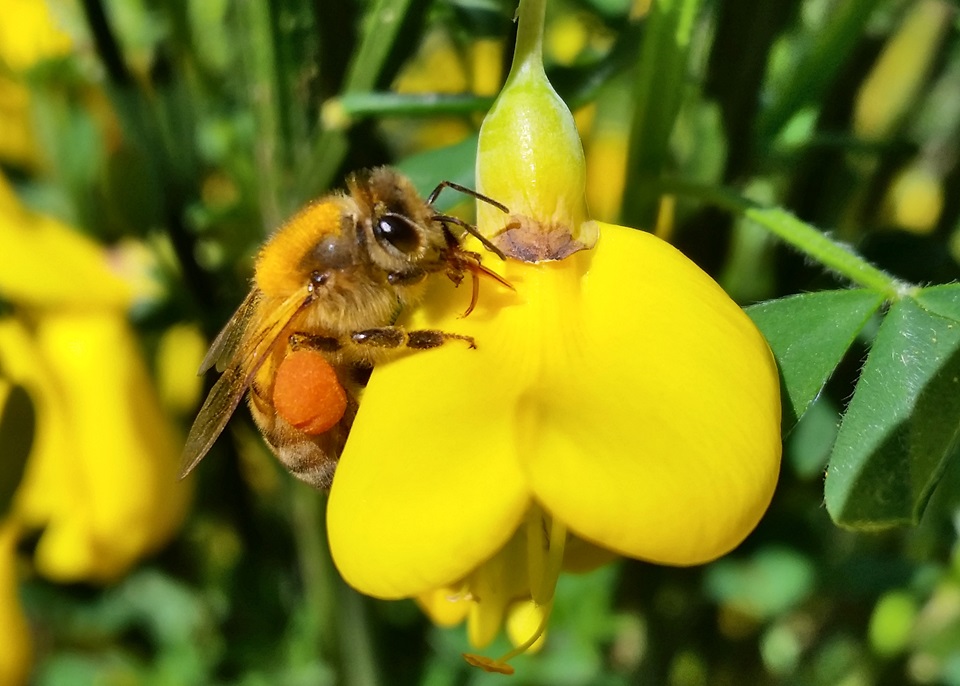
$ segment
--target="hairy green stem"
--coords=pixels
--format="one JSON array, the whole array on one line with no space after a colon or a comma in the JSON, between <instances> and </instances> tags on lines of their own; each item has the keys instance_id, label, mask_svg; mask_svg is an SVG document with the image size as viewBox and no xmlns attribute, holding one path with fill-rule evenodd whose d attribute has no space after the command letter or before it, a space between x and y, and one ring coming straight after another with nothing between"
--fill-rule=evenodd
<instances>
[{"instance_id":1,"label":"hairy green stem","mask_svg":"<svg viewBox=\"0 0 960 686\"><path fill-rule=\"evenodd\" d=\"M850 247L833 239L815 227L799 219L785 210L775 207L764 207L727 189L673 180L664 180L660 185L660 191L702 199L749 218L793 247L853 283L882 294L889 300L895 301L912 292L916 286L900 280L871 264Z\"/></svg>"}]
</instances>

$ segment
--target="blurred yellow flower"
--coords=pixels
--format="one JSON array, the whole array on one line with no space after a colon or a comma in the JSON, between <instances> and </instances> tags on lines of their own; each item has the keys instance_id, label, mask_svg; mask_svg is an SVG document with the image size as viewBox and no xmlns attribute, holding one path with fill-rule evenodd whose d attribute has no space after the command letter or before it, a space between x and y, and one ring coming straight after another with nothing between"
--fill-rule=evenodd
<instances>
[{"instance_id":1,"label":"blurred yellow flower","mask_svg":"<svg viewBox=\"0 0 960 686\"><path fill-rule=\"evenodd\" d=\"M917 234L929 234L935 230L943 210L945 199L944 178L934 169L935 165L927 163L921 158L913 161L901 170L893 179L884 200L884 208L891 223L897 227Z\"/></svg>"},{"instance_id":2,"label":"blurred yellow flower","mask_svg":"<svg viewBox=\"0 0 960 686\"><path fill-rule=\"evenodd\" d=\"M865 139L876 140L886 138L892 134L926 83L944 38L950 30L954 7L944 0L919 0L907 9L902 23L888 41L856 97L853 119L853 126L857 135Z\"/></svg>"},{"instance_id":3,"label":"blurred yellow flower","mask_svg":"<svg viewBox=\"0 0 960 686\"><path fill-rule=\"evenodd\" d=\"M195 411L203 390L202 384L203 378L195 372L199 369L208 347L208 342L199 328L194 324L181 323L170 327L164 333L158 345L156 367L157 384L160 398L164 407L172 413L186 415Z\"/></svg>"},{"instance_id":4,"label":"blurred yellow flower","mask_svg":"<svg viewBox=\"0 0 960 686\"><path fill-rule=\"evenodd\" d=\"M109 581L123 574L143 555L157 549L171 535L185 512L188 487L176 482L177 441L168 420L164 417L125 312L134 297L133 290L110 270L105 250L50 217L37 215L19 205L9 186L0 185L0 250L6 267L0 273L0 296L13 305L13 313L0 321L0 359L7 379L26 387L37 409L37 432L27 469L11 514L26 527L43 529L36 555L37 570L50 578L65 581Z\"/></svg>"},{"instance_id":5,"label":"blurred yellow flower","mask_svg":"<svg viewBox=\"0 0 960 686\"><path fill-rule=\"evenodd\" d=\"M5 21L0 23L0 61L9 69L16 72L27 70L43 60L67 55L72 49L73 45L70 36L59 27L50 11L49 4L43 0L7 0L4 9Z\"/></svg>"},{"instance_id":6,"label":"blurred yellow flower","mask_svg":"<svg viewBox=\"0 0 960 686\"><path fill-rule=\"evenodd\" d=\"M427 35L418 53L402 69L393 86L394 92L407 94L422 93L437 93L452 94L468 92L469 88L466 67L451 38L443 31L434 31ZM474 130L465 119L457 117L433 118L427 126L423 121L404 119L385 120L381 125L400 154L406 154L453 144L470 135Z\"/></svg>"},{"instance_id":7,"label":"blurred yellow flower","mask_svg":"<svg viewBox=\"0 0 960 686\"><path fill-rule=\"evenodd\" d=\"M10 0L4 7L4 21L0 22L0 160L16 165L31 168L40 166L40 155L30 118L30 95L21 78L23 73L42 60L64 56L72 50L72 42L69 36L57 26L44 0Z\"/></svg>"},{"instance_id":8,"label":"blurred yellow flower","mask_svg":"<svg viewBox=\"0 0 960 686\"><path fill-rule=\"evenodd\" d=\"M510 216L479 207L479 229L513 259L487 263L516 287L516 293L489 286L469 319L457 319L469 295L446 288L411 315L405 325L453 331L475 337L477 350L451 345L378 367L367 389L330 493L328 525L332 555L345 580L362 592L382 598L416 597L429 614L447 625L466 617L471 643L481 648L494 638L504 623L517 649L497 660L470 655L469 662L493 671L512 672L507 660L541 642L561 569L588 570L617 554L672 565L702 564L731 550L752 530L769 504L778 475L780 452L779 378L769 347L749 319L709 277L673 247L646 233L589 220L584 201L583 155L569 112L547 83L540 61L541 2L523 2L514 68L480 133L478 188L509 206Z\"/></svg>"},{"instance_id":9,"label":"blurred yellow flower","mask_svg":"<svg viewBox=\"0 0 960 686\"><path fill-rule=\"evenodd\" d=\"M11 308L0 320L0 364L4 383L24 387L33 403L36 421L25 472L0 530L14 540L18 531L41 531L33 562L38 572L51 580L66 582L107 582L117 579L145 555L157 550L175 532L187 509L189 488L175 479L178 457L177 440L169 422L163 415L126 312L136 293L109 269L107 251L51 218L24 209L0 176L0 250L5 264L0 273L0 296ZM22 613L15 602L1 602L0 625L12 625ZM0 583L15 587L12 554L0 558ZM14 664L10 652L0 656L0 662ZM13 651L17 644L12 638L4 648ZM28 636L18 636L27 647Z\"/></svg>"}]
</instances>

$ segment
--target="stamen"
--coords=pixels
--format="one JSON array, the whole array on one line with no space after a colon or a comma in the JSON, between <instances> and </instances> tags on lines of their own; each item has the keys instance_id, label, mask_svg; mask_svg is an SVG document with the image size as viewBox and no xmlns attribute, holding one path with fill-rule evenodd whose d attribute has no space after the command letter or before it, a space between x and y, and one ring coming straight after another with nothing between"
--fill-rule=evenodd
<instances>
[{"instance_id":1,"label":"stamen","mask_svg":"<svg viewBox=\"0 0 960 686\"><path fill-rule=\"evenodd\" d=\"M518 655L522 655L529 650L540 638L547 629L547 624L550 620L550 614L553 609L553 603L549 603L544 610L543 614L543 618L537 628L529 638L512 650L503 654L495 660L488 658L483 658L492 663L507 667L511 670L503 674L513 674L513 668L506 664ZM465 654L464 657L470 663Z\"/></svg>"},{"instance_id":2,"label":"stamen","mask_svg":"<svg viewBox=\"0 0 960 686\"><path fill-rule=\"evenodd\" d=\"M539 604L548 599L549 592L545 592L544 584L548 581L545 574L547 557L549 550L549 541L545 530L546 524L543 510L535 504L530 507L526 517L526 547L528 582L532 599Z\"/></svg>"},{"instance_id":3,"label":"stamen","mask_svg":"<svg viewBox=\"0 0 960 686\"><path fill-rule=\"evenodd\" d=\"M462 656L466 662L472 666L477 667L491 673L498 673L508 675L514 674L514 668L508 664L502 662L485 656L468 653L463 653Z\"/></svg>"},{"instance_id":4,"label":"stamen","mask_svg":"<svg viewBox=\"0 0 960 686\"><path fill-rule=\"evenodd\" d=\"M511 659L528 651L539 640L546 630L552 610L554 592L561 568L567 535L566 526L558 520L549 516L537 506L533 506L526 519L528 570L530 577L531 596L538 607L544 608L540 623L528 639L499 658L494 659L470 653L463 653L464 659L470 664L490 672L511 674L515 671L508 663Z\"/></svg>"},{"instance_id":5,"label":"stamen","mask_svg":"<svg viewBox=\"0 0 960 686\"><path fill-rule=\"evenodd\" d=\"M539 605L547 605L552 601L556 584L561 570L567 534L566 525L551 517L537 506L533 506L527 518L527 552L529 581L532 599Z\"/></svg>"}]
</instances>

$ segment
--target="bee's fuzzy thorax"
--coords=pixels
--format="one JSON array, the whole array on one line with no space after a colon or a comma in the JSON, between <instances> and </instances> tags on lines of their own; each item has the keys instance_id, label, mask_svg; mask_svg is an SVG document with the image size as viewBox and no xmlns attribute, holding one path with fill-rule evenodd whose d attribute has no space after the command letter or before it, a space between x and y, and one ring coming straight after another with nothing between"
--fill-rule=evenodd
<instances>
[{"instance_id":1,"label":"bee's fuzzy thorax","mask_svg":"<svg viewBox=\"0 0 960 686\"><path fill-rule=\"evenodd\" d=\"M309 204L295 215L275 232L260 250L257 257L255 281L258 288L269 297L285 297L303 287L309 278L309 270L303 269L304 256L312 253L321 240L341 235L355 212L355 206L350 199L342 195L335 194Z\"/></svg>"}]
</instances>

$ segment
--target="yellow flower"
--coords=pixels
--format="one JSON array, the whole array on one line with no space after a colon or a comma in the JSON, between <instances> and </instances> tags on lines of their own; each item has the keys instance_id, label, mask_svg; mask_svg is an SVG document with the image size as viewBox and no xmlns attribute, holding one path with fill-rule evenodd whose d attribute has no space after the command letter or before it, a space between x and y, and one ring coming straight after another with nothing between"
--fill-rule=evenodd
<instances>
[{"instance_id":1,"label":"yellow flower","mask_svg":"<svg viewBox=\"0 0 960 686\"><path fill-rule=\"evenodd\" d=\"M65 56L72 50L72 40L58 25L51 13L47 2L43 0L8 0L9 5L5 7L7 21L0 23L0 62L12 71L22 71L27 70L44 60Z\"/></svg>"},{"instance_id":2,"label":"yellow flower","mask_svg":"<svg viewBox=\"0 0 960 686\"><path fill-rule=\"evenodd\" d=\"M583 571L620 555L673 565L697 565L729 552L754 528L770 501L778 474L780 451L778 372L767 344L745 314L706 274L670 245L644 232L588 220L584 200L583 154L569 113L543 77L537 36L528 35L542 23L542 3L522 2L515 68L481 131L478 171L479 189L511 207L510 216L480 207L480 231L513 257L505 262L485 261L517 289L513 292L488 284L475 311L466 319L457 318L470 294L442 286L404 324L412 328L435 328L474 336L477 350L451 344L378 367L368 387L334 481L327 511L332 556L345 579L360 591L381 598L415 597L436 620L449 624L466 617L470 641L479 648L491 642L504 623L517 649L498 660L466 655L472 664L509 674L508 658L541 642L560 570Z\"/></svg>"},{"instance_id":3,"label":"yellow flower","mask_svg":"<svg viewBox=\"0 0 960 686\"><path fill-rule=\"evenodd\" d=\"M135 293L109 269L105 250L51 218L26 211L0 177L0 252L5 262L0 274L0 296L14 307L0 322L0 365L7 381L25 387L36 410L36 431L23 480L15 496L10 517L23 528L42 530L34 556L38 572L56 581L113 581L145 555L156 550L172 535L185 513L189 489L174 479L178 460L177 438L161 410L138 345L125 314Z\"/></svg>"},{"instance_id":4,"label":"yellow flower","mask_svg":"<svg viewBox=\"0 0 960 686\"><path fill-rule=\"evenodd\" d=\"M42 0L10 0L4 8L5 21L0 22L0 160L25 167L40 167L41 157L30 117L30 94L22 79L22 74L44 60L63 57L72 50L71 38L57 26L46 2Z\"/></svg>"}]
</instances>

